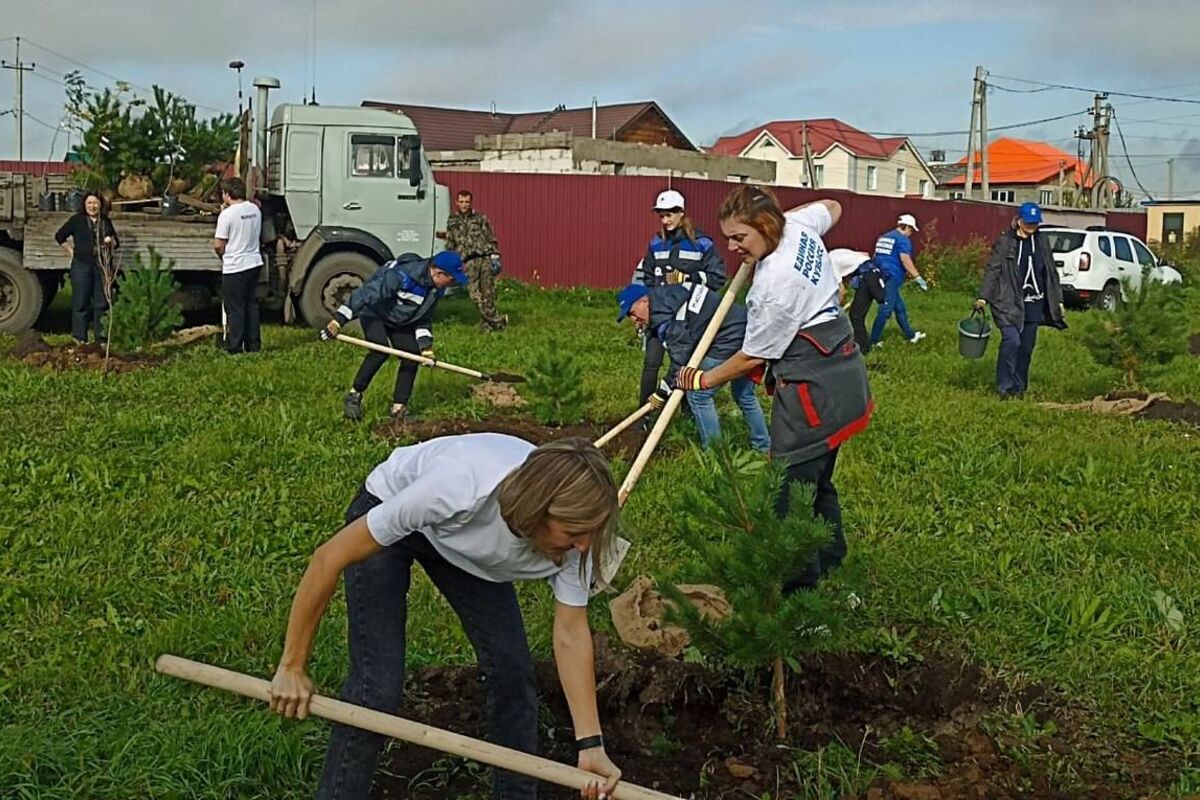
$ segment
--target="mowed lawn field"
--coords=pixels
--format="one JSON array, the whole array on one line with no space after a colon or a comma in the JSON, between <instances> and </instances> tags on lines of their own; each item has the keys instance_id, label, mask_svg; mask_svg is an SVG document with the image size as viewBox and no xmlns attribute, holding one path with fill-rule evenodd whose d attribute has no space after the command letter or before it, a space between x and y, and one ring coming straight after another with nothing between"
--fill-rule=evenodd
<instances>
[{"instance_id":1,"label":"mowed lawn field","mask_svg":"<svg viewBox=\"0 0 1200 800\"><path fill-rule=\"evenodd\" d=\"M204 342L179 351L165 365L118 376L38 371L5 358L13 338L0 339L0 796L21 798L299 798L311 795L326 733L324 723L282 721L251 702L155 675L154 656L169 652L267 677L279 654L291 595L312 549L339 528L346 505L367 472L393 447L370 432L386 413L394 367L386 366L366 397L367 423L355 425L341 418L341 400L363 352L295 327L268 326L263 353L229 359ZM870 429L845 447L838 468L857 592L865 603L852 614L846 643L908 658L945 652L966 654L1006 680L1044 682L1087 710L1098 731L1130 747L1165 750L1179 767L1178 793L1200 792L1200 430L1164 423L1042 409L1038 401L1080 401L1110 389L1118 375L1093 363L1073 332L1043 331L1025 401L1000 403L991 391L996 343L983 360L967 362L957 355L955 326L971 298L937 291L910 297L910 314L929 339L909 346L892 327L882 349L868 357L878 410ZM477 334L475 310L463 296L447 299L435 329L440 358L484 369L523 372L541 349L573 352L594 395L589 415L595 422L616 420L632 409L641 357L630 327L614 325L614 298L607 292L541 291L505 283L500 302L513 319L509 331L488 337ZM687 448L676 446L671 458L654 460L628 504L624 522L634 547L619 576L622 586L642 572L667 575L681 553L672 527L693 463ZM447 608L422 576L415 584L409 639L412 665L470 661L470 649ZM495 410L472 397L468 379L423 369L412 407L422 417L486 417ZM345 670L345 612L339 593L320 631L311 668L319 687L334 692ZM1149 375L1151 388L1200 401L1200 358L1185 356ZM548 656L551 602L544 586L521 587L533 647ZM740 420L725 397L726 434L745 440ZM597 629L612 629L604 601L591 612ZM681 421L670 435L677 446L690 432Z\"/></svg>"}]
</instances>

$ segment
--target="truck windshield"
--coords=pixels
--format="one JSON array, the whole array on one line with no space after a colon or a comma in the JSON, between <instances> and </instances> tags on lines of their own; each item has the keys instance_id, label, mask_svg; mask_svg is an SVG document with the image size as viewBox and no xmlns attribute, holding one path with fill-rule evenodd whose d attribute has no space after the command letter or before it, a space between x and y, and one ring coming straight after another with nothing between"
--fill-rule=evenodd
<instances>
[{"instance_id":1,"label":"truck windshield","mask_svg":"<svg viewBox=\"0 0 1200 800\"><path fill-rule=\"evenodd\" d=\"M1056 253L1067 253L1079 249L1083 246L1086 234L1084 232L1061 230L1052 230L1046 232L1052 251Z\"/></svg>"}]
</instances>

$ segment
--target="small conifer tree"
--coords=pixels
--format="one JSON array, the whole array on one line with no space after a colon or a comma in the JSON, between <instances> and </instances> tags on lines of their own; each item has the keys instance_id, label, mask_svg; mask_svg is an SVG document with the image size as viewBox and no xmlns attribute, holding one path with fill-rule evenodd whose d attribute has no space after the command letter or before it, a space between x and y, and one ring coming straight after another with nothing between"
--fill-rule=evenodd
<instances>
[{"instance_id":1,"label":"small conifer tree","mask_svg":"<svg viewBox=\"0 0 1200 800\"><path fill-rule=\"evenodd\" d=\"M1085 323L1081 341L1098 363L1122 370L1124 387L1141 391L1146 369L1152 365L1169 363L1173 358L1186 352L1190 328L1187 311L1188 292L1178 285L1166 285L1144 278L1137 288L1126 283L1124 299L1112 313L1089 315Z\"/></svg>"},{"instance_id":2,"label":"small conifer tree","mask_svg":"<svg viewBox=\"0 0 1200 800\"><path fill-rule=\"evenodd\" d=\"M801 573L819 549L829 542L831 533L824 521L813 518L811 489L797 485L791 486L789 512L780 518L775 507L785 478L781 465L765 463L758 453L732 450L723 443L699 455L702 466L684 492L681 538L696 554L695 567L688 571L687 582L717 584L724 592L732 610L725 619L715 620L703 615L680 595L670 580L658 580L659 590L672 602L668 617L685 628L701 653L744 669L773 668L772 697L776 734L781 739L786 736L785 666L799 670L798 655L818 649L835 625L835 606L826 594L811 589L784 594L783 583Z\"/></svg>"},{"instance_id":3,"label":"small conifer tree","mask_svg":"<svg viewBox=\"0 0 1200 800\"><path fill-rule=\"evenodd\" d=\"M581 422L584 418L586 407L593 395L583 384L583 373L574 357L566 350L546 348L534 359L526 384L531 396L530 403L535 416L542 424L559 426Z\"/></svg>"},{"instance_id":4,"label":"small conifer tree","mask_svg":"<svg viewBox=\"0 0 1200 800\"><path fill-rule=\"evenodd\" d=\"M155 248L149 247L147 260L138 252L131 268L123 271L118 278L111 309L104 322L113 347L119 352L136 350L166 338L183 320L179 306L170 299L179 288L171 273L173 262L165 264L162 256Z\"/></svg>"}]
</instances>

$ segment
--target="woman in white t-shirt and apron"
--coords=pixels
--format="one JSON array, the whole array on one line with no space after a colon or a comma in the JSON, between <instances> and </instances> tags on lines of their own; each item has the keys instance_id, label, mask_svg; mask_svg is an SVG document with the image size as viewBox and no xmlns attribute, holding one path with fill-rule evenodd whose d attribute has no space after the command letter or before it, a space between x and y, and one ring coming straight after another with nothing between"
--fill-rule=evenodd
<instances>
[{"instance_id":1,"label":"woman in white t-shirt and apron","mask_svg":"<svg viewBox=\"0 0 1200 800\"><path fill-rule=\"evenodd\" d=\"M867 427L873 410L863 357L854 341L852 326L838 304L838 280L821 237L839 220L841 205L834 200L821 200L784 213L770 190L747 185L735 189L718 212L722 229L731 249L742 255L744 265L756 269L746 301L748 316L745 338L741 350L710 371L682 368L676 379L678 387L688 391L714 388L734 379L769 368L767 386L774 398L770 431L772 458L785 464L787 477L778 505L780 515L787 512L792 481L814 487L814 514L829 522L834 537L805 570L784 585L788 591L814 586L819 578L840 564L846 553L839 498L832 479L840 445Z\"/></svg>"}]
</instances>

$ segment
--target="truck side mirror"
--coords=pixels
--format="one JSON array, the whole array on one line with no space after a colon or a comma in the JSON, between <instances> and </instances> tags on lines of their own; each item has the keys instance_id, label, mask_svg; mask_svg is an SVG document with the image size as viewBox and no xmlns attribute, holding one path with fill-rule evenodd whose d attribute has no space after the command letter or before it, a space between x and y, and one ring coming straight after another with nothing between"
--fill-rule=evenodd
<instances>
[{"instance_id":1,"label":"truck side mirror","mask_svg":"<svg viewBox=\"0 0 1200 800\"><path fill-rule=\"evenodd\" d=\"M403 146L408 152L408 177L410 185L415 187L421 184L423 177L421 157L421 142L419 136L405 136L403 139Z\"/></svg>"}]
</instances>

